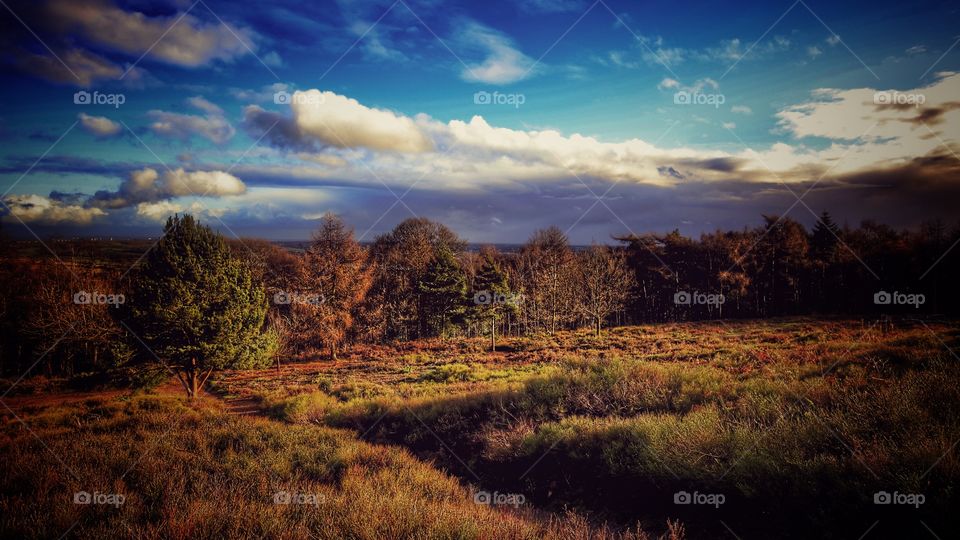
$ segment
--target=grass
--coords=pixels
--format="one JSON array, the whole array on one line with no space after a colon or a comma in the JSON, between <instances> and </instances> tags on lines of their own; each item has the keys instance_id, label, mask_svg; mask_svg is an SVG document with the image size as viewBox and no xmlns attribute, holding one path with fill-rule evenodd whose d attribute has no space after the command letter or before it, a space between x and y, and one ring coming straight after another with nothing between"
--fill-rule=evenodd
<instances>
[{"instance_id":1,"label":"grass","mask_svg":"<svg viewBox=\"0 0 960 540\"><path fill-rule=\"evenodd\" d=\"M468 488L401 449L364 443L345 431L323 427L282 424L275 421L228 416L216 407L187 405L179 399L141 396L114 401L92 401L26 413L29 429L10 415L6 417L0 449L5 457L0 466L2 478L0 536L11 538L56 538L66 533L75 537L196 538L608 538L648 538L640 530L615 532L593 526L577 515L548 516L527 508L512 509L476 504ZM74 493L82 491L125 495L120 506L73 504ZM307 504L275 504L276 493L291 493L291 500Z\"/></svg>"},{"instance_id":2,"label":"grass","mask_svg":"<svg viewBox=\"0 0 960 540\"><path fill-rule=\"evenodd\" d=\"M798 320L779 323L696 324L618 329L602 342L584 333L565 333L515 349L519 357L533 352L549 359L509 378L462 386L474 377L469 365L454 363L425 371L411 387L443 384L443 394L399 387L392 394L360 399L326 401L321 394L290 399L309 409L298 417L278 411L281 418L352 429L376 441L402 445L465 479L479 478L485 485L526 494L538 507L559 511L568 507L614 523L682 518L692 535L724 535L726 525L743 535L857 537L882 518L888 533L922 533L922 522L937 531L958 531L952 510L960 501L956 492L960 466L952 447L960 437L960 367L947 347L958 342L956 327L911 325L882 333L859 323ZM722 510L673 505L674 492L722 493L727 500ZM874 492L925 493L926 501L921 509L873 505Z\"/></svg>"},{"instance_id":3,"label":"grass","mask_svg":"<svg viewBox=\"0 0 960 540\"><path fill-rule=\"evenodd\" d=\"M599 338L585 331L503 340L497 353L483 352L484 340L432 340L398 345L357 347L338 361L280 365L280 369L223 374L215 385L221 395L262 402L267 418L231 417L217 403L195 406L170 398L144 396L31 406L20 411L33 434L8 413L0 446L3 453L0 537L56 537L75 523L75 536L201 537L442 538L579 538L661 534L694 538L738 537L858 538L869 530L871 537L953 537L958 534L960 409L960 362L950 349L960 348L960 331L954 323L901 322L895 327L858 321L786 319L773 321L666 324L612 329ZM73 505L69 499L78 490L129 493L121 508ZM522 495L526 502L518 508L474 504L473 489ZM922 506L872 504L875 492L924 495ZM272 494L281 490L318 496L316 506L272 504ZM724 496L718 506L674 504L677 492Z\"/></svg>"}]
</instances>

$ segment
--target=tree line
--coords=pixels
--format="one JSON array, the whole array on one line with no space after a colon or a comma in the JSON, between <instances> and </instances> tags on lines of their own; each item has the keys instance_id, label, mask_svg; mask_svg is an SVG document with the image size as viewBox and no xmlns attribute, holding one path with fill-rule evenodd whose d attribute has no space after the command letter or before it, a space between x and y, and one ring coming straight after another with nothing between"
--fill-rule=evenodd
<instances>
[{"instance_id":1,"label":"tree line","mask_svg":"<svg viewBox=\"0 0 960 540\"><path fill-rule=\"evenodd\" d=\"M325 215L302 254L263 240L227 240L187 215L168 220L162 238L128 271L88 262L19 256L8 240L0 243L3 268L0 277L0 373L20 374L33 365L40 374L69 374L149 363L176 373L189 393L195 393L214 369L265 366L285 358L333 357L349 344L482 335L496 349L498 336L540 334L585 327L600 335L604 327L647 322L796 315L851 315L902 314L917 316L956 315L959 226L950 230L940 221L931 221L911 232L868 221L855 228L841 227L825 212L811 230L788 218L765 216L760 226L739 231L718 231L693 239L674 232L614 238L617 244L574 247L556 226L536 231L516 252L502 253L491 245L469 252L466 241L442 224L423 218L407 219L366 246L359 243L351 230L337 215ZM924 302L901 303L907 297Z\"/></svg>"}]
</instances>

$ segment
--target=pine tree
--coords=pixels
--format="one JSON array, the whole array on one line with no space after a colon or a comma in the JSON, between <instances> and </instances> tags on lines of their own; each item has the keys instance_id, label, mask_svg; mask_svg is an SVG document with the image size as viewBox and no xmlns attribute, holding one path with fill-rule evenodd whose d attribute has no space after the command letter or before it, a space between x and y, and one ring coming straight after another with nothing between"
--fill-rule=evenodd
<instances>
[{"instance_id":1,"label":"pine tree","mask_svg":"<svg viewBox=\"0 0 960 540\"><path fill-rule=\"evenodd\" d=\"M828 212L824 211L819 218L813 230L811 238L811 245L814 256L819 260L829 262L833 259L837 248L840 231L839 227L835 224Z\"/></svg>"},{"instance_id":2,"label":"pine tree","mask_svg":"<svg viewBox=\"0 0 960 540\"><path fill-rule=\"evenodd\" d=\"M495 252L488 250L483 255L483 262L474 280L474 311L481 320L487 320L490 325L491 351L494 351L496 346L496 333L497 319L515 313L517 309L517 304L514 296L509 286L506 273L502 271L495 257Z\"/></svg>"},{"instance_id":3,"label":"pine tree","mask_svg":"<svg viewBox=\"0 0 960 540\"><path fill-rule=\"evenodd\" d=\"M445 335L451 323L455 323L463 316L466 306L466 281L460 266L451 250L445 244L439 244L430 265L418 284L421 300L421 320L430 335Z\"/></svg>"},{"instance_id":4,"label":"pine tree","mask_svg":"<svg viewBox=\"0 0 960 540\"><path fill-rule=\"evenodd\" d=\"M127 303L129 326L153 355L178 377L190 398L195 398L210 374L215 370L260 368L270 365L276 338L263 330L267 307L267 299L262 285L254 283L248 266L233 255L222 237L207 227L199 225L191 215L169 217L165 226L164 235L136 271Z\"/></svg>"},{"instance_id":5,"label":"pine tree","mask_svg":"<svg viewBox=\"0 0 960 540\"><path fill-rule=\"evenodd\" d=\"M398 224L391 232L377 237L371 248L371 256L376 268L374 282L368 295L366 304L361 312L364 316L364 323L371 334L380 338L412 339L422 333L424 327L418 285L430 265L439 246L444 246L455 254L465 249L466 243L447 227L424 218L410 218Z\"/></svg>"}]
</instances>

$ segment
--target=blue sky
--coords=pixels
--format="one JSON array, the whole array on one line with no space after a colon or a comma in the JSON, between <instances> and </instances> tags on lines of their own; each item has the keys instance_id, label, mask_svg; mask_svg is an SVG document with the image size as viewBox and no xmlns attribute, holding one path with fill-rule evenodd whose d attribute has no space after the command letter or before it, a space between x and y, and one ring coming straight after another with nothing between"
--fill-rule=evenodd
<instances>
[{"instance_id":1,"label":"blue sky","mask_svg":"<svg viewBox=\"0 0 960 540\"><path fill-rule=\"evenodd\" d=\"M56 0L8 3L4 16L2 104L0 110L0 211L4 225L24 233L129 236L155 235L168 213L189 211L228 234L287 239L306 238L324 211L340 212L366 240L415 215L440 220L475 242L522 242L537 228L555 223L577 243L610 241L611 235L679 229L686 234L758 224L761 214L783 214L809 224L822 209L853 225L866 218L910 228L926 218L955 216L960 112L960 7L946 2L761 2L724 6L714 2L652 3L563 0L504 2L378 1L306 3L130 2Z\"/></svg>"}]
</instances>

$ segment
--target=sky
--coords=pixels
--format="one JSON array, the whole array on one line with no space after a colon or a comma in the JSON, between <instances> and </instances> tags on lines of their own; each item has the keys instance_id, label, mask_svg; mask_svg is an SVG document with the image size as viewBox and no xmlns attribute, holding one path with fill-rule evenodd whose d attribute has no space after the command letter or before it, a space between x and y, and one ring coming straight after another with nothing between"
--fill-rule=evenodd
<instances>
[{"instance_id":1,"label":"sky","mask_svg":"<svg viewBox=\"0 0 960 540\"><path fill-rule=\"evenodd\" d=\"M687 235L757 226L765 215L786 215L810 226L822 210L853 227L867 218L903 229L936 217L955 222L960 192L960 5L950 2L819 2L623 2L612 0L520 0L487 2L419 0L242 3L213 1L2 0L0 128L0 216L4 229L24 235L155 237L169 214L188 212L227 235L292 240L307 238L325 212L338 213L368 242L410 216L441 221L472 242L523 243L535 229L556 224L574 243L609 242L616 236L677 230Z\"/></svg>"}]
</instances>

